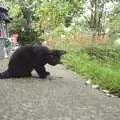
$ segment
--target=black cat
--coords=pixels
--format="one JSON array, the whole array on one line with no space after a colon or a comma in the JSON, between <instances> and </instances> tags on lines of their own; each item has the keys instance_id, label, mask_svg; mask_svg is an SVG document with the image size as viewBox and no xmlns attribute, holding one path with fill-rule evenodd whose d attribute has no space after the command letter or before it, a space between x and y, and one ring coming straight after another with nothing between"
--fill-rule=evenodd
<instances>
[{"instance_id":1,"label":"black cat","mask_svg":"<svg viewBox=\"0 0 120 120\"><path fill-rule=\"evenodd\" d=\"M34 69L38 74L40 78L46 78L47 75L49 75L49 72L46 72L45 67L44 65L48 63L48 64L53 65L53 66L61 63L60 60L61 56L65 54L66 52L63 50L54 50L56 49L51 50L46 47L45 47L41 45L26 45L24 46L23 46L17 49L13 54L10 59L8 66L8 68L5 72L1 73L0 74L0 79L8 78L19 77L28 77L32 76L31 73L33 70Z\"/></svg>"}]
</instances>

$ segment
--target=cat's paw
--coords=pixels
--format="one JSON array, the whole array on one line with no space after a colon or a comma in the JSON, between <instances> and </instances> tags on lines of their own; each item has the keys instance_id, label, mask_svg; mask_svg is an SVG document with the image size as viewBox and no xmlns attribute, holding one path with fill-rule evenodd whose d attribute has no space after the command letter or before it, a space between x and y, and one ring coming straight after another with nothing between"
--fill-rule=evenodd
<instances>
[{"instance_id":1,"label":"cat's paw","mask_svg":"<svg viewBox=\"0 0 120 120\"><path fill-rule=\"evenodd\" d=\"M47 78L46 77L46 75L40 75L39 77L43 79Z\"/></svg>"},{"instance_id":2,"label":"cat's paw","mask_svg":"<svg viewBox=\"0 0 120 120\"><path fill-rule=\"evenodd\" d=\"M41 73L40 78L44 78L43 79L47 77L47 76L51 74L48 72L46 72L42 74Z\"/></svg>"},{"instance_id":3,"label":"cat's paw","mask_svg":"<svg viewBox=\"0 0 120 120\"><path fill-rule=\"evenodd\" d=\"M51 74L48 72L46 72L47 77L49 75Z\"/></svg>"}]
</instances>

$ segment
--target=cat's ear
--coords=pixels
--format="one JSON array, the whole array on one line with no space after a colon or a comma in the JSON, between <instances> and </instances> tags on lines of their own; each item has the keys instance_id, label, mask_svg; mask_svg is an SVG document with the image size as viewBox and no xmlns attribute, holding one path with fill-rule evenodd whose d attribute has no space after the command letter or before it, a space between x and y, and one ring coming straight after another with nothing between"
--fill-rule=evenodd
<instances>
[{"instance_id":1,"label":"cat's ear","mask_svg":"<svg viewBox=\"0 0 120 120\"><path fill-rule=\"evenodd\" d=\"M60 55L62 55L66 54L66 51L65 50L61 50L59 51Z\"/></svg>"}]
</instances>

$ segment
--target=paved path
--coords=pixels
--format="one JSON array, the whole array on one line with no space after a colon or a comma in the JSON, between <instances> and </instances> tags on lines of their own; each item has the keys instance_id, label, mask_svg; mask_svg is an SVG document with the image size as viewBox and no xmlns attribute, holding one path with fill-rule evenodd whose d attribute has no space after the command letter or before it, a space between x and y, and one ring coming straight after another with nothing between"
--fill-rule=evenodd
<instances>
[{"instance_id":1,"label":"paved path","mask_svg":"<svg viewBox=\"0 0 120 120\"><path fill-rule=\"evenodd\" d=\"M28 78L0 80L0 120L120 120L120 99L116 97L107 97L105 94L98 91L90 87L85 85L83 80L82 80L74 73L68 70L66 70L63 66L57 65L59 66L53 67L48 66L48 70L50 70L52 75L45 80L42 80L36 77L32 78ZM2 71L6 66L8 61L6 60L0 60L0 71ZM33 72L34 76L36 76L35 72ZM4 64L3 66L1 65Z\"/></svg>"}]
</instances>

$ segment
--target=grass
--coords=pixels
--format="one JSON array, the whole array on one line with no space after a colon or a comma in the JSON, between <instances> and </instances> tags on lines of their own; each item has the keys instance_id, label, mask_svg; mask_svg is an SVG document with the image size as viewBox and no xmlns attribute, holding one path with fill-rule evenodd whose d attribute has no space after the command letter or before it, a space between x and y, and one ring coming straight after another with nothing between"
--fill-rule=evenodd
<instances>
[{"instance_id":1,"label":"grass","mask_svg":"<svg viewBox=\"0 0 120 120\"><path fill-rule=\"evenodd\" d=\"M118 93L116 94L120 95L120 62L118 61L111 61L113 62L105 61L100 61L97 59L91 59L91 57L85 52L81 52L82 47L80 45L66 44L61 44L59 43L54 46L58 48L64 49L68 52L67 53L63 59L63 61L66 67L74 71L87 78L91 79L93 83L98 84L100 85L102 89L106 89L110 91L112 93Z\"/></svg>"}]
</instances>

